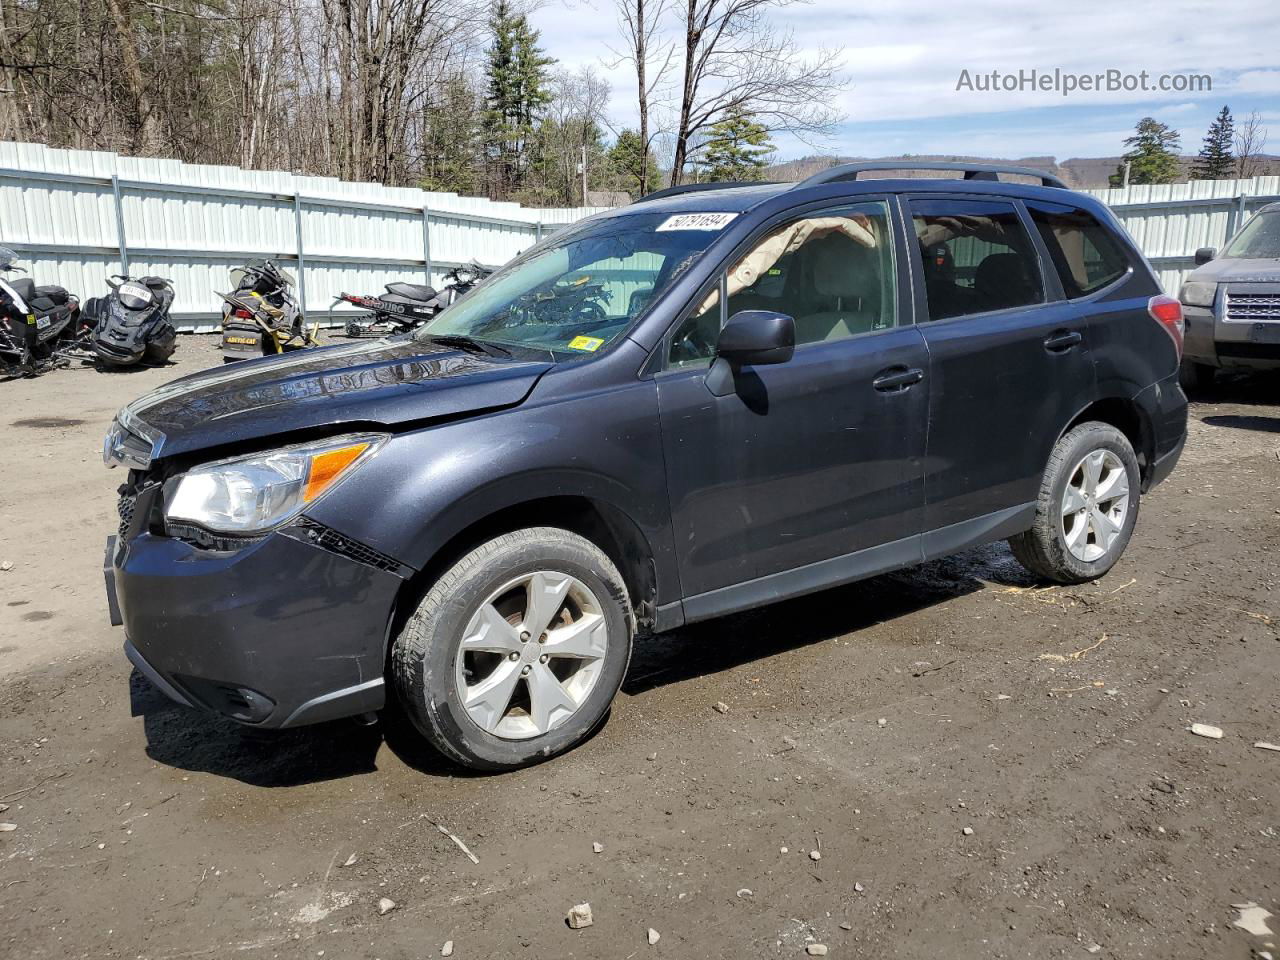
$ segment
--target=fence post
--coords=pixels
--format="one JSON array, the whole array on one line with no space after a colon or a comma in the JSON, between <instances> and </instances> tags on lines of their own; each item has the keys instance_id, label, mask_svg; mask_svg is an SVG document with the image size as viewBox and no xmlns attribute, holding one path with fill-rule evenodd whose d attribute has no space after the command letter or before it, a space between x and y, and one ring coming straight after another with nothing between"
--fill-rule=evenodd
<instances>
[{"instance_id":1,"label":"fence post","mask_svg":"<svg viewBox=\"0 0 1280 960\"><path fill-rule=\"evenodd\" d=\"M423 252L427 286L431 286L433 282L433 268L431 255L430 234L430 216L428 208L424 204L422 212Z\"/></svg>"},{"instance_id":2,"label":"fence post","mask_svg":"<svg viewBox=\"0 0 1280 960\"><path fill-rule=\"evenodd\" d=\"M299 300L304 317L307 309L307 303L303 238L303 231L301 211L301 201L299 195L295 193L293 199L295 227L296 251L298 274Z\"/></svg>"},{"instance_id":3,"label":"fence post","mask_svg":"<svg viewBox=\"0 0 1280 960\"><path fill-rule=\"evenodd\" d=\"M120 254L121 269L122 275L129 275L129 266L124 215L118 175L112 173L111 180L117 236L117 242Z\"/></svg>"},{"instance_id":4,"label":"fence post","mask_svg":"<svg viewBox=\"0 0 1280 960\"><path fill-rule=\"evenodd\" d=\"M1234 212L1234 222L1230 224L1227 232L1227 236L1224 240L1223 245L1231 238L1239 228L1243 226L1246 210L1246 204L1249 196L1242 192L1237 199L1237 206Z\"/></svg>"}]
</instances>

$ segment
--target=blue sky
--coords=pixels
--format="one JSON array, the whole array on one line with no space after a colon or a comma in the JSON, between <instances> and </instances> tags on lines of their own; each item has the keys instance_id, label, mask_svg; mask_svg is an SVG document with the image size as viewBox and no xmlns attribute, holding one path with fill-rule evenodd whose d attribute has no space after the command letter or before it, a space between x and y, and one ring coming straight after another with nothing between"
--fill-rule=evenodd
<instances>
[{"instance_id":1,"label":"blue sky","mask_svg":"<svg viewBox=\"0 0 1280 960\"><path fill-rule=\"evenodd\" d=\"M1237 119L1256 109L1271 132L1267 151L1280 153L1280 3L1244 0L1214 6L1178 0L1157 3L1077 0L1066 11L988 0L951 4L881 2L863 7L840 0L814 0L773 12L772 26L791 32L802 50L842 47L845 88L838 105L848 119L832 137L817 145L820 152L872 156L904 153L1074 157L1117 155L1137 119L1151 114L1182 133L1184 152L1195 153L1213 116L1227 103ZM620 41L612 0L548 0L530 16L548 53L570 69L589 64L609 77L614 92L610 112L617 125L635 123L634 80L628 67L610 68ZM974 74L1032 69L1094 75L1110 69L1137 74L1208 73L1213 89L1208 92L1077 92L1071 96L1039 91L987 93L955 90L962 69ZM776 137L779 159L815 152L814 146L783 135Z\"/></svg>"}]
</instances>

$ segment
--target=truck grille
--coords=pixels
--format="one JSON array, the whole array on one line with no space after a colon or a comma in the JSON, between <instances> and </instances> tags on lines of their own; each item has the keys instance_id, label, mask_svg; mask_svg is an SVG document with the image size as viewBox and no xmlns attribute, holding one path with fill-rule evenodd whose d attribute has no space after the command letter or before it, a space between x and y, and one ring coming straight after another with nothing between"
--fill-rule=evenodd
<instances>
[{"instance_id":1,"label":"truck grille","mask_svg":"<svg viewBox=\"0 0 1280 960\"><path fill-rule=\"evenodd\" d=\"M1226 316L1228 320L1243 321L1280 321L1280 294L1235 294L1228 292L1226 298Z\"/></svg>"}]
</instances>

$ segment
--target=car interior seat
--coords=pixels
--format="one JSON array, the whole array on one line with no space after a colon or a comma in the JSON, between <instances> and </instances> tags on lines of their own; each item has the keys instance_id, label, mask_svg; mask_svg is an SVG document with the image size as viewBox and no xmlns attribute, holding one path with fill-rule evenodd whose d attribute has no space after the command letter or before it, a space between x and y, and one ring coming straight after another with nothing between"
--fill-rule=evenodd
<instances>
[{"instance_id":1,"label":"car interior seat","mask_svg":"<svg viewBox=\"0 0 1280 960\"><path fill-rule=\"evenodd\" d=\"M807 255L813 298L807 309L794 311L797 344L839 339L875 330L880 308L881 284L878 253L841 234L832 234L807 243L798 253Z\"/></svg>"},{"instance_id":2,"label":"car interior seat","mask_svg":"<svg viewBox=\"0 0 1280 960\"><path fill-rule=\"evenodd\" d=\"M1038 286L1028 274L1023 256L1015 252L989 254L979 264L975 272L974 289L982 310L999 310L1040 301Z\"/></svg>"}]
</instances>

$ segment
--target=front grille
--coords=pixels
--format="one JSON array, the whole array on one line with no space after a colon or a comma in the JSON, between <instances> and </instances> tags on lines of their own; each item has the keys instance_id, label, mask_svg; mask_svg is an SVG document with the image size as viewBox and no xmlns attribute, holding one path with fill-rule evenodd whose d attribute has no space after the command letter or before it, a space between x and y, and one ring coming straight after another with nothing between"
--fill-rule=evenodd
<instances>
[{"instance_id":1,"label":"front grille","mask_svg":"<svg viewBox=\"0 0 1280 960\"><path fill-rule=\"evenodd\" d=\"M385 571L398 572L402 566L399 562L308 517L302 516L292 526L305 530L306 541L356 561Z\"/></svg>"},{"instance_id":2,"label":"front grille","mask_svg":"<svg viewBox=\"0 0 1280 960\"><path fill-rule=\"evenodd\" d=\"M1237 321L1280 321L1280 294L1235 294L1228 292L1226 296L1226 319Z\"/></svg>"},{"instance_id":3,"label":"front grille","mask_svg":"<svg viewBox=\"0 0 1280 960\"><path fill-rule=\"evenodd\" d=\"M132 521L136 500L136 493L122 493L119 497L117 506L119 517L118 534L122 540L126 538Z\"/></svg>"}]
</instances>

